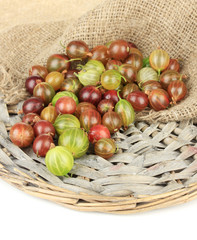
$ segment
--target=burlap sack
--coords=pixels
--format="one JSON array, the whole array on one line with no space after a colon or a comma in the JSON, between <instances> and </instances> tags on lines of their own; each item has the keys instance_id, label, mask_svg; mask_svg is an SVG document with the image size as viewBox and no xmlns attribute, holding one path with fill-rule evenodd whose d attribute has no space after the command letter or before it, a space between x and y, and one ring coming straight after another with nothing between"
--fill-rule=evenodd
<instances>
[{"instance_id":1,"label":"burlap sack","mask_svg":"<svg viewBox=\"0 0 197 240\"><path fill-rule=\"evenodd\" d=\"M64 49L60 46L60 41L65 45L70 41L74 39L80 39L86 41L90 47L107 42L110 40L123 38L135 42L145 56L149 56L150 52L159 46L167 51L171 57L179 58L183 59L183 67L182 72L188 75L187 85L188 89L188 95L186 99L176 106L172 107L167 110L156 112L152 110L142 112L136 116L138 120L155 121L167 122L173 120L178 121L190 118L195 118L197 115L197 99L196 95L197 87L197 48L196 44L197 34L197 2L186 0L118 0L106 0L95 9L69 24L63 21L50 22L17 26L0 35L0 61L2 66L0 72L0 88L5 95L5 99L8 104L13 104L25 98L27 94L24 88L24 81L28 74L28 70L32 64L45 64L48 56L54 53L63 53Z\"/></svg>"}]
</instances>

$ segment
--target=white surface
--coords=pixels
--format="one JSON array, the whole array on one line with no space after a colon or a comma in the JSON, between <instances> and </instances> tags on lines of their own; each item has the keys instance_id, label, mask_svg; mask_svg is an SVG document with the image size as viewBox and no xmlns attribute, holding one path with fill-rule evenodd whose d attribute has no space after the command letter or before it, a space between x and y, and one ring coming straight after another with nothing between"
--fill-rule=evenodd
<instances>
[{"instance_id":1,"label":"white surface","mask_svg":"<svg viewBox=\"0 0 197 240\"><path fill-rule=\"evenodd\" d=\"M154 240L172 239L179 240L181 239L188 240L197 238L197 223L196 219L197 213L197 200L181 205L164 209L144 213L129 215L117 215L97 213L80 212L64 208L58 205L45 200L39 199L26 194L1 180L0 181L0 240L29 240L33 239L38 240L64 239L81 240L116 240L130 239L134 240L149 239Z\"/></svg>"}]
</instances>

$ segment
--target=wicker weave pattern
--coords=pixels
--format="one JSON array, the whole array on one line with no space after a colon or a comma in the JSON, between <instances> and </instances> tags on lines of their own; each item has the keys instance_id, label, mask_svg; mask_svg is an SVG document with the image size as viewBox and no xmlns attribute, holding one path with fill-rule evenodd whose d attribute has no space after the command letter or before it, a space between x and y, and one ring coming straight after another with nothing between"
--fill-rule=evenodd
<instances>
[{"instance_id":1,"label":"wicker weave pattern","mask_svg":"<svg viewBox=\"0 0 197 240\"><path fill-rule=\"evenodd\" d=\"M166 124L159 123L155 124L150 124L139 122L130 126L126 132L120 131L113 136L119 148L119 152L108 161L100 157L93 155L86 155L79 159L75 160L75 164L71 172L72 177L57 177L51 174L46 168L45 163L43 158L38 158L33 152L31 148L28 148L23 151L9 141L7 130L16 122L20 120L19 116L15 115L9 116L7 110L6 106L2 101L0 110L5 112L2 116L7 116L0 125L0 160L1 164L0 169L0 176L7 181L28 193L57 202L71 208L82 210L127 213L138 211L147 210L152 206L165 206L165 204L177 203L182 199L175 196L185 196L185 191L190 191L191 186L193 190L196 185L190 186L197 181L197 146L196 142L197 134L197 127L188 121L179 123L173 122ZM148 208L140 206L149 199Z\"/></svg>"}]
</instances>

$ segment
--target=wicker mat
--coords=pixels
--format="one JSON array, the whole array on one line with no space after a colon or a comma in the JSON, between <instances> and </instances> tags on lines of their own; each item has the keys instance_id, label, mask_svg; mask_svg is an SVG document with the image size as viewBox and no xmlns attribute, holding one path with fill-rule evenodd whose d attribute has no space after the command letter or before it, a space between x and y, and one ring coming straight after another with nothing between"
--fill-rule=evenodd
<instances>
[{"instance_id":1,"label":"wicker mat","mask_svg":"<svg viewBox=\"0 0 197 240\"><path fill-rule=\"evenodd\" d=\"M137 122L129 127L126 132L121 131L113 135L119 148L118 153L108 160L106 160L98 156L89 154L75 160L75 164L70 173L70 177L57 177L50 173L46 168L44 158L38 158L33 152L32 148L27 148L23 151L12 143L8 137L10 126L21 120L18 115L13 114L16 110L11 109L7 111L7 107L2 98L0 108L3 118L0 124L0 177L22 190L30 194L47 199L74 209L89 211L96 211L118 213L128 213L162 207L183 202L192 199L196 196L197 180L197 126L193 125L191 121L179 122L171 122L166 124L160 123L150 124L143 122ZM20 108L21 104L17 107Z\"/></svg>"}]
</instances>

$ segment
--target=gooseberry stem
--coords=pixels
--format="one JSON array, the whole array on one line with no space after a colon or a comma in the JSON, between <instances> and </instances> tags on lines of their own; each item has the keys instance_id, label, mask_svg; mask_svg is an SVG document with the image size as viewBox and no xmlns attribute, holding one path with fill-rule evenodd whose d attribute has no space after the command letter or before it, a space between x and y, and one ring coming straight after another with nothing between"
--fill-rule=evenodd
<instances>
[{"instance_id":1,"label":"gooseberry stem","mask_svg":"<svg viewBox=\"0 0 197 240\"><path fill-rule=\"evenodd\" d=\"M84 65L80 64L77 64L77 70L78 68L83 69L84 67Z\"/></svg>"},{"instance_id":2,"label":"gooseberry stem","mask_svg":"<svg viewBox=\"0 0 197 240\"><path fill-rule=\"evenodd\" d=\"M96 87L98 89L102 87L102 85L100 85ZM99 81L98 83L100 83Z\"/></svg>"},{"instance_id":3,"label":"gooseberry stem","mask_svg":"<svg viewBox=\"0 0 197 240\"><path fill-rule=\"evenodd\" d=\"M77 78L79 75L75 72L74 73L74 74Z\"/></svg>"},{"instance_id":4,"label":"gooseberry stem","mask_svg":"<svg viewBox=\"0 0 197 240\"><path fill-rule=\"evenodd\" d=\"M119 94L120 90L117 91L117 95L119 99L120 101L121 99L121 98Z\"/></svg>"},{"instance_id":5,"label":"gooseberry stem","mask_svg":"<svg viewBox=\"0 0 197 240\"><path fill-rule=\"evenodd\" d=\"M83 60L80 58L74 58L76 59L65 60L66 63L69 62L80 60L81 61Z\"/></svg>"},{"instance_id":6,"label":"gooseberry stem","mask_svg":"<svg viewBox=\"0 0 197 240\"><path fill-rule=\"evenodd\" d=\"M117 67L118 72L120 68L120 66L119 65L113 64L113 66Z\"/></svg>"},{"instance_id":7,"label":"gooseberry stem","mask_svg":"<svg viewBox=\"0 0 197 240\"><path fill-rule=\"evenodd\" d=\"M125 77L121 75L121 79L122 77L126 83L127 81Z\"/></svg>"},{"instance_id":8,"label":"gooseberry stem","mask_svg":"<svg viewBox=\"0 0 197 240\"><path fill-rule=\"evenodd\" d=\"M60 40L60 45L64 48L66 48L62 43Z\"/></svg>"}]
</instances>

